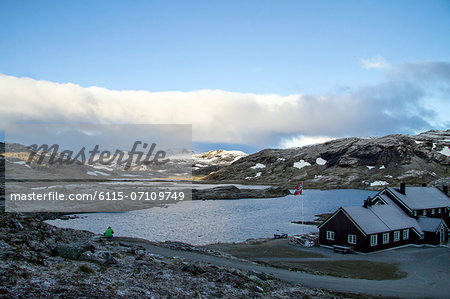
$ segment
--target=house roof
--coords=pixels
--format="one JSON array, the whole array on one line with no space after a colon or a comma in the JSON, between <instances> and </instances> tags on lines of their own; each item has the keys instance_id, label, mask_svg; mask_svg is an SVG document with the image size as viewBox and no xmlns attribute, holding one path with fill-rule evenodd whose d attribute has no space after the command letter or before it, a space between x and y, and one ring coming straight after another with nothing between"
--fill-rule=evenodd
<instances>
[{"instance_id":1,"label":"house roof","mask_svg":"<svg viewBox=\"0 0 450 299\"><path fill-rule=\"evenodd\" d=\"M388 205L398 210L399 212L404 213L402 209L388 196L386 194L382 194L378 196L383 200L381 201L383 201Z\"/></svg>"},{"instance_id":2,"label":"house roof","mask_svg":"<svg viewBox=\"0 0 450 299\"><path fill-rule=\"evenodd\" d=\"M419 217L417 221L423 231L430 232L436 232L439 227L443 221L443 219L437 218L423 217Z\"/></svg>"},{"instance_id":3,"label":"house roof","mask_svg":"<svg viewBox=\"0 0 450 299\"><path fill-rule=\"evenodd\" d=\"M406 205L413 210L430 209L435 208L450 207L450 198L445 194L437 188L421 187L407 187L405 194L400 193L397 189L391 188L389 186L388 190L398 198Z\"/></svg>"},{"instance_id":4,"label":"house roof","mask_svg":"<svg viewBox=\"0 0 450 299\"><path fill-rule=\"evenodd\" d=\"M408 216L398 209L388 205L376 205L365 208L360 206L346 207L342 208L356 223L364 233L371 234L411 228L415 229L419 234L423 234L423 231L415 219Z\"/></svg>"}]
</instances>

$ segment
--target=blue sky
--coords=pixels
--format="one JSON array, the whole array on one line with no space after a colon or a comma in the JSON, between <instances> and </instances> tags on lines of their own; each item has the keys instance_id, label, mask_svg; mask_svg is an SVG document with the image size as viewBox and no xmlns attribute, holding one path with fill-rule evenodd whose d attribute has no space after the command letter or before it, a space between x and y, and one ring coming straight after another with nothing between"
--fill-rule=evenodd
<instances>
[{"instance_id":1,"label":"blue sky","mask_svg":"<svg viewBox=\"0 0 450 299\"><path fill-rule=\"evenodd\" d=\"M56 83L71 83L84 88L96 86L111 90L179 91L218 90L237 93L264 95L273 94L282 97L301 94L316 97L333 97L361 95L362 90L375 86L382 86L404 69L413 70L412 64L441 63L446 71L450 59L450 2L446 1L5 1L0 2L0 74L18 78L24 77ZM392 130L343 131L339 134L325 131L311 132L301 129L296 132L280 129L270 132L270 136L278 136L266 144L255 142L248 144L242 141L234 142L230 138L208 139L197 138L198 144L230 144L250 150L279 145L283 138L295 139L299 136L336 137L352 135L395 133L411 133L429 128L446 128L450 121L441 113L438 123L400 125ZM445 87L436 93L427 87L428 96L419 101L437 102L432 108L437 113L445 107L442 102L448 94ZM448 78L445 70L437 85L445 84Z\"/></svg>"}]
</instances>

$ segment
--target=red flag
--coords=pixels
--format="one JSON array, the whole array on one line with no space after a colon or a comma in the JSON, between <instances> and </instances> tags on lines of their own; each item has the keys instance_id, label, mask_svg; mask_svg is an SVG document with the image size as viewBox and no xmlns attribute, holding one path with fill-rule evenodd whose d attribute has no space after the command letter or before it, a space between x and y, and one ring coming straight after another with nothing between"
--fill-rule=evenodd
<instances>
[{"instance_id":1,"label":"red flag","mask_svg":"<svg viewBox=\"0 0 450 299\"><path fill-rule=\"evenodd\" d=\"M295 189L297 190L294 193L294 195L302 195L303 187L303 182L300 182Z\"/></svg>"}]
</instances>

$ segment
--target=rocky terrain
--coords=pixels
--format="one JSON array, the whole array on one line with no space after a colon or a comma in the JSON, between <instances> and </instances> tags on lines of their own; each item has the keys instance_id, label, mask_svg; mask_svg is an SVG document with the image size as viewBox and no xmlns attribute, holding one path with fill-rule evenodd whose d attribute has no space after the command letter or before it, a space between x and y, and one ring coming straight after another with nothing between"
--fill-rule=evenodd
<instances>
[{"instance_id":1,"label":"rocky terrain","mask_svg":"<svg viewBox=\"0 0 450 299\"><path fill-rule=\"evenodd\" d=\"M152 254L142 247L125 242L110 241L89 232L56 228L30 216L0 212L0 298L170 298L303 298L307 297L322 298L336 298L336 296L324 291L306 288L285 283L263 273L253 273L201 263L194 264L178 258L167 258ZM180 247L180 244L160 244L164 246ZM191 246L184 246L181 250L192 250Z\"/></svg>"},{"instance_id":2,"label":"rocky terrain","mask_svg":"<svg viewBox=\"0 0 450 299\"><path fill-rule=\"evenodd\" d=\"M291 193L288 189L279 187L272 187L264 189L240 189L235 186L231 185L232 186L221 186L212 188L200 189L192 189L192 200L197 200L228 199L255 198L285 197L284 196L291 194Z\"/></svg>"},{"instance_id":3,"label":"rocky terrain","mask_svg":"<svg viewBox=\"0 0 450 299\"><path fill-rule=\"evenodd\" d=\"M10 170L22 177L40 177L44 174L47 178L67 177L101 181L116 178L123 180L136 180L154 178L171 180L189 176L191 169L193 178L198 182L207 183L233 183L242 184L273 185L292 189L302 180L307 188L331 189L336 188L348 188L373 189L405 182L409 185L441 185L450 183L450 130L445 131L429 131L414 136L397 134L382 137L350 138L337 139L321 144L289 149L266 149L251 155L238 151L230 151L218 150L200 154L193 154L191 159L191 152L176 156L165 166L172 171L152 167L152 171L147 165L127 171L114 167L82 165L67 170L64 166L55 166L50 169L40 166L26 164L20 154L25 151L23 146L15 145L12 152L8 152L6 161ZM2 156L0 163L6 163Z\"/></svg>"},{"instance_id":4,"label":"rocky terrain","mask_svg":"<svg viewBox=\"0 0 450 299\"><path fill-rule=\"evenodd\" d=\"M444 183L448 184L450 175L450 130L444 131L428 131L415 136L405 135L390 135L382 137L337 139L321 144L289 149L266 149L254 154L244 157L229 165L205 177L206 182L261 184L279 185L293 189L299 181L303 181L306 188L330 189L335 188L378 188L388 185L396 185L400 182L405 182L409 185L420 185L424 184L437 185Z\"/></svg>"},{"instance_id":5,"label":"rocky terrain","mask_svg":"<svg viewBox=\"0 0 450 299\"><path fill-rule=\"evenodd\" d=\"M8 170L15 176L22 177L34 177L43 175L47 178L51 179L64 178L73 178L91 180L128 179L128 180L139 179L162 179L173 176L190 176L191 172L194 177L202 177L229 165L243 157L248 155L241 151L237 151L215 150L204 153L197 154L187 151L183 151L179 153L168 152L169 161L162 165L148 164L134 165L129 169L124 169L124 165L117 164L116 160L107 165L97 163L90 165L88 163L67 165L58 163L51 165L48 161L53 152L46 153L44 160L41 163L37 164L37 158L40 154L32 160L30 164L24 163L29 160L30 150L26 146L19 144L7 143L6 161L8 166ZM0 166L5 164L5 157L0 155ZM0 152L4 153L5 143L0 143Z\"/></svg>"}]
</instances>

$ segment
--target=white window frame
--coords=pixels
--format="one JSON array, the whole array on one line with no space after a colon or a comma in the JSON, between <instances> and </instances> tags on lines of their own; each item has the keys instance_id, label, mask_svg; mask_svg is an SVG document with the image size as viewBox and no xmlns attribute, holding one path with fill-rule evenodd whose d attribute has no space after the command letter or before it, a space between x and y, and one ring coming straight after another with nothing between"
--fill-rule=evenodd
<instances>
[{"instance_id":1,"label":"white window frame","mask_svg":"<svg viewBox=\"0 0 450 299\"><path fill-rule=\"evenodd\" d=\"M327 231L326 234L326 238L327 240L331 240L333 241L335 237L335 235L334 231Z\"/></svg>"},{"instance_id":2,"label":"white window frame","mask_svg":"<svg viewBox=\"0 0 450 299\"><path fill-rule=\"evenodd\" d=\"M423 210L422 214L423 212L423 216L426 216L427 215L427 211L425 210Z\"/></svg>"},{"instance_id":3,"label":"white window frame","mask_svg":"<svg viewBox=\"0 0 450 299\"><path fill-rule=\"evenodd\" d=\"M404 231L403 229L403 240L408 240L409 238L409 229L405 229Z\"/></svg>"},{"instance_id":4,"label":"white window frame","mask_svg":"<svg viewBox=\"0 0 450 299\"><path fill-rule=\"evenodd\" d=\"M438 209L438 214L441 214L441 208Z\"/></svg>"},{"instance_id":5,"label":"white window frame","mask_svg":"<svg viewBox=\"0 0 450 299\"><path fill-rule=\"evenodd\" d=\"M389 242L389 232L385 233L383 233L383 244L388 244Z\"/></svg>"},{"instance_id":6,"label":"white window frame","mask_svg":"<svg viewBox=\"0 0 450 299\"><path fill-rule=\"evenodd\" d=\"M435 209L432 209L431 212L432 215L436 214L435 213Z\"/></svg>"},{"instance_id":7,"label":"white window frame","mask_svg":"<svg viewBox=\"0 0 450 299\"><path fill-rule=\"evenodd\" d=\"M400 241L400 231L394 231L393 241L396 242Z\"/></svg>"},{"instance_id":8,"label":"white window frame","mask_svg":"<svg viewBox=\"0 0 450 299\"><path fill-rule=\"evenodd\" d=\"M376 235L370 235L370 246L374 246L378 245L378 235L374 234Z\"/></svg>"},{"instance_id":9,"label":"white window frame","mask_svg":"<svg viewBox=\"0 0 450 299\"><path fill-rule=\"evenodd\" d=\"M352 234L348 234L348 243L351 244L355 245L356 244L357 236Z\"/></svg>"},{"instance_id":10,"label":"white window frame","mask_svg":"<svg viewBox=\"0 0 450 299\"><path fill-rule=\"evenodd\" d=\"M417 216L417 211L414 211L414 216Z\"/></svg>"}]
</instances>

